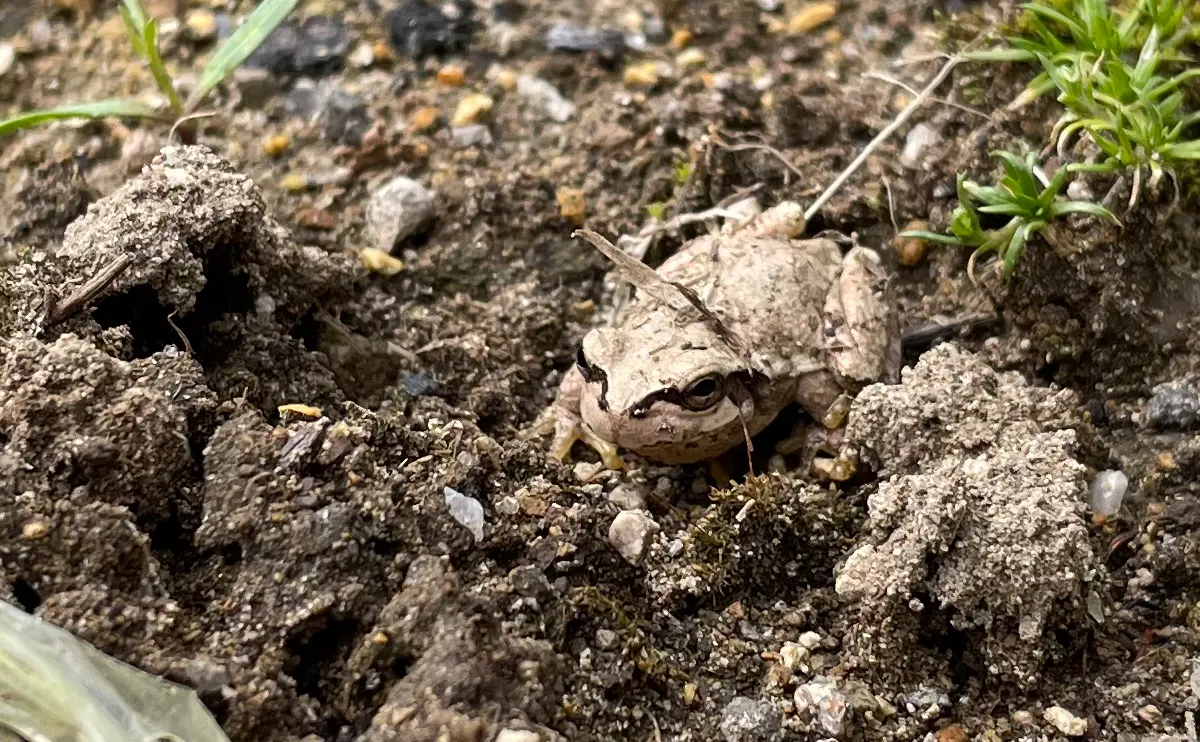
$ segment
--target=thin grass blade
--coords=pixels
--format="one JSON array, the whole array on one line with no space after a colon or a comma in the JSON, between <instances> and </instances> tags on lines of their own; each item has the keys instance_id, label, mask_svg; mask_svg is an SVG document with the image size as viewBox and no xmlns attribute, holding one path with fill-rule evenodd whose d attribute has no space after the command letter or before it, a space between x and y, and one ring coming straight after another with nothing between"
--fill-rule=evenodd
<instances>
[{"instance_id":1,"label":"thin grass blade","mask_svg":"<svg viewBox=\"0 0 1200 742\"><path fill-rule=\"evenodd\" d=\"M157 43L157 21L151 20L145 25L144 38L148 64L152 75L157 87L167 98L173 112L178 116L183 116L182 103L175 88L172 80L159 53Z\"/></svg>"},{"instance_id":2,"label":"thin grass blade","mask_svg":"<svg viewBox=\"0 0 1200 742\"><path fill-rule=\"evenodd\" d=\"M298 5L299 0L263 0L239 28L216 52L206 67L197 86L186 102L185 110L190 111L233 70L245 61L271 33Z\"/></svg>"},{"instance_id":3,"label":"thin grass blade","mask_svg":"<svg viewBox=\"0 0 1200 742\"><path fill-rule=\"evenodd\" d=\"M960 245L964 244L961 240L952 235L931 232L927 231L916 230L912 231L904 231L899 234L900 237L921 239L949 245Z\"/></svg>"},{"instance_id":4,"label":"thin grass blade","mask_svg":"<svg viewBox=\"0 0 1200 742\"><path fill-rule=\"evenodd\" d=\"M144 25L139 25L127 6L122 5L119 10L128 39L137 56L145 60L146 56L143 33Z\"/></svg>"},{"instance_id":5,"label":"thin grass blade","mask_svg":"<svg viewBox=\"0 0 1200 742\"><path fill-rule=\"evenodd\" d=\"M50 121L77 118L98 119L112 117L147 118L161 118L160 114L153 108L135 100L125 99L109 99L89 103L65 106L52 109L29 111L0 122L0 135L36 126Z\"/></svg>"},{"instance_id":6,"label":"thin grass blade","mask_svg":"<svg viewBox=\"0 0 1200 742\"><path fill-rule=\"evenodd\" d=\"M1115 215L1100 204L1082 201L1068 201L1053 204L1050 209L1051 216L1058 217L1069 214L1084 214L1114 222L1118 221Z\"/></svg>"}]
</instances>

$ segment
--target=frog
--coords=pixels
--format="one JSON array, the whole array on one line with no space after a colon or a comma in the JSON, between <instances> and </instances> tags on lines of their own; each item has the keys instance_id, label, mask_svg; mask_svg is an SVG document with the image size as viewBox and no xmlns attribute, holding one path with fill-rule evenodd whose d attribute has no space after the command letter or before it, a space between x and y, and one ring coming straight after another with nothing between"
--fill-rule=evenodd
<instances>
[{"instance_id":1,"label":"frog","mask_svg":"<svg viewBox=\"0 0 1200 742\"><path fill-rule=\"evenodd\" d=\"M806 223L799 203L787 200L686 243L654 271L660 284L657 291L638 291L619 311L608 326L595 327L586 333L547 413L553 420L550 453L565 463L577 441L595 450L607 469L623 468L622 449L661 465L689 464L713 459L740 444L747 445L788 406L796 404L824 426L835 429L846 416L831 413L870 382L897 383L902 363L901 333L887 273L877 252L855 243L844 254L838 240L823 236L803 240Z\"/></svg>"}]
</instances>

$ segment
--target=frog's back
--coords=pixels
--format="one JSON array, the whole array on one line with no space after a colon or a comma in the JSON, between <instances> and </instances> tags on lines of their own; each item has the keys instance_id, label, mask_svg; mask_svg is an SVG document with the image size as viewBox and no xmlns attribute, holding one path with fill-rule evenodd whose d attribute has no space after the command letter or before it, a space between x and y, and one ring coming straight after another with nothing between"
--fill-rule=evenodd
<instances>
[{"instance_id":1,"label":"frog's back","mask_svg":"<svg viewBox=\"0 0 1200 742\"><path fill-rule=\"evenodd\" d=\"M662 264L657 271L666 279L690 287L721 321L750 345L774 376L798 375L824 365L821 314L828 291L840 271L841 253L836 244L828 240L793 240L735 235L711 235L696 239ZM639 323L638 315L663 309L645 299L632 303L618 324L627 325Z\"/></svg>"}]
</instances>

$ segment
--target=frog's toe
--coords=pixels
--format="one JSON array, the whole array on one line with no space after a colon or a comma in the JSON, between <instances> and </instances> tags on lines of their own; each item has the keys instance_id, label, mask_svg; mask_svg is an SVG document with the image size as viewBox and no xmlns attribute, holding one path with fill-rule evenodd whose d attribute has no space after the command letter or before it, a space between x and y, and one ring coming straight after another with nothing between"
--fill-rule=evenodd
<instances>
[{"instance_id":1,"label":"frog's toe","mask_svg":"<svg viewBox=\"0 0 1200 742\"><path fill-rule=\"evenodd\" d=\"M623 462L616 445L599 437L579 418L571 413L561 412L556 417L554 423L554 435L551 447L551 455L561 462L566 462L575 443L581 442L596 451L607 469L618 470L623 468Z\"/></svg>"}]
</instances>

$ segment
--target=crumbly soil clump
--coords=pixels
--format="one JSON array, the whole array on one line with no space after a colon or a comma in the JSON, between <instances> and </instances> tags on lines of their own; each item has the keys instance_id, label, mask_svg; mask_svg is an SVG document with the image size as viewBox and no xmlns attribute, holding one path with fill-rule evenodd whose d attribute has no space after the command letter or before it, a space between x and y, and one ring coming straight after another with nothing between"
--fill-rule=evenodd
<instances>
[{"instance_id":1,"label":"crumbly soil clump","mask_svg":"<svg viewBox=\"0 0 1200 742\"><path fill-rule=\"evenodd\" d=\"M966 276L966 251L932 244L915 261L892 250L894 232L916 218L944 228L960 171L982 181L996 170L989 150L1041 148L1057 114L1052 100L1003 111L1033 73L1019 65L960 65L928 106L875 153L808 225L811 234L834 229L882 252L911 339L902 383L867 387L851 406L845 438L859 465L849 482L822 481L771 448L801 438L813 421L790 409L755 442L752 473L741 449L713 466L667 467L632 459L622 472L551 460L529 426L550 401L584 333L610 313L616 289L603 258L571 233L582 225L614 238L751 193L766 207L789 198L807 205L906 104L909 94L874 71L923 87L941 62L914 61L1010 16L1010 9L936 2L842 4L815 29L791 19L813 10L792 2L405 2L312 5L215 94L194 146L175 145L155 122L69 122L0 138L6 189L0 201L0 596L140 668L194 688L233 742L685 740L1189 739L1199 703L1200 549L1199 240L1189 199L1173 211L1170 193L1147 193L1121 229L1068 219L1035 238L1009 284L984 265L978 287ZM109 5L49 0L0 16L1 112L143 92L150 83ZM165 58L184 86L251 3L154 2ZM371 229L370 200L401 175L427 190L432 213L394 246L387 271L369 270L360 253L396 231ZM1094 513L1088 486L1102 470L1122 470L1129 489L1116 513ZM655 265L711 222L654 232L645 259ZM1128 199L1128 183L1088 177L1081 184L1098 198ZM930 350L926 327L962 321L974 329Z\"/></svg>"}]
</instances>

